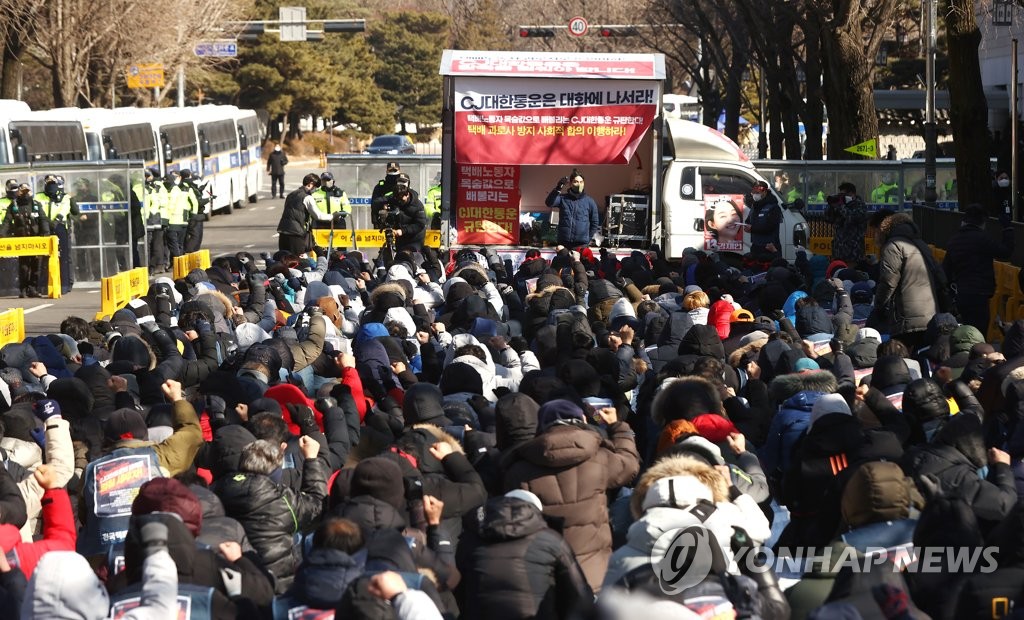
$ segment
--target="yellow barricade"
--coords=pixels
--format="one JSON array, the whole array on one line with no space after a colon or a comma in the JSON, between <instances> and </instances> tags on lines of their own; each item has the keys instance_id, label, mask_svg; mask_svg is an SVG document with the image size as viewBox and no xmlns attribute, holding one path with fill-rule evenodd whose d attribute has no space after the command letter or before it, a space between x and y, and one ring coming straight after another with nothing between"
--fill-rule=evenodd
<instances>
[{"instance_id":1,"label":"yellow barricade","mask_svg":"<svg viewBox=\"0 0 1024 620\"><path fill-rule=\"evenodd\" d=\"M0 239L0 258L6 258L47 255L48 259L48 298L57 299L61 297L61 283L59 259L58 239L55 235L46 237L11 237Z\"/></svg>"},{"instance_id":2,"label":"yellow barricade","mask_svg":"<svg viewBox=\"0 0 1024 620\"><path fill-rule=\"evenodd\" d=\"M142 267L119 273L101 280L101 309L94 318L98 320L112 316L114 312L124 307L130 300L144 295L148 292L149 284L148 268Z\"/></svg>"},{"instance_id":3,"label":"yellow barricade","mask_svg":"<svg viewBox=\"0 0 1024 620\"><path fill-rule=\"evenodd\" d=\"M12 343L21 343L25 338L24 313L24 308L13 308L1 313L0 314L0 346Z\"/></svg>"},{"instance_id":4,"label":"yellow barricade","mask_svg":"<svg viewBox=\"0 0 1024 620\"><path fill-rule=\"evenodd\" d=\"M140 267L128 271L129 285L129 293L132 298L143 296L148 293L149 283L149 275L147 267Z\"/></svg>"},{"instance_id":5,"label":"yellow barricade","mask_svg":"<svg viewBox=\"0 0 1024 620\"><path fill-rule=\"evenodd\" d=\"M374 229L361 229L356 231L356 242L359 249L380 248L386 242L384 233ZM350 248L352 244L352 230L334 229L333 248ZM313 229L314 242L318 246L326 248L330 247L330 229ZM436 248L440 247L440 230L427 230L425 237L425 246Z\"/></svg>"},{"instance_id":6,"label":"yellow barricade","mask_svg":"<svg viewBox=\"0 0 1024 620\"><path fill-rule=\"evenodd\" d=\"M205 270L211 266L210 254L208 249L203 249L196 252L189 253L175 258L173 265L173 278L176 280L180 278L184 278L188 273L194 269L200 269Z\"/></svg>"},{"instance_id":7,"label":"yellow barricade","mask_svg":"<svg viewBox=\"0 0 1024 620\"><path fill-rule=\"evenodd\" d=\"M101 310L96 314L95 319L100 320L111 316L119 309L132 299L131 288L130 272L121 272L113 276L102 278L101 283Z\"/></svg>"},{"instance_id":8,"label":"yellow barricade","mask_svg":"<svg viewBox=\"0 0 1024 620\"><path fill-rule=\"evenodd\" d=\"M833 237L819 236L813 236L808 239L808 249L813 253L826 256L831 256ZM865 237L865 255L877 255L877 247L873 238L869 237Z\"/></svg>"}]
</instances>

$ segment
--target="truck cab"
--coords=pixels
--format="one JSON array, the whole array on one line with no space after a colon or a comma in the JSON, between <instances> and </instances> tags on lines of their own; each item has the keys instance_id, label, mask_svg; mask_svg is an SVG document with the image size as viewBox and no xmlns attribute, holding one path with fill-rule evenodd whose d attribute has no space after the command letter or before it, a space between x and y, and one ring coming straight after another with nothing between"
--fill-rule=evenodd
<instances>
[{"instance_id":1,"label":"truck cab","mask_svg":"<svg viewBox=\"0 0 1024 620\"><path fill-rule=\"evenodd\" d=\"M680 119L666 119L662 154L663 168L661 233L667 257L679 257L687 247L700 250L744 254L750 251L750 236L742 231L726 235L724 229L720 238L714 223L715 210L732 207L731 219L746 220L745 198L756 181L764 181L749 159L737 145L718 131L700 124ZM791 261L795 259L798 247L806 247L808 231L805 217L790 205L786 205L768 182L770 189L782 207L783 220L779 230L783 257Z\"/></svg>"}]
</instances>

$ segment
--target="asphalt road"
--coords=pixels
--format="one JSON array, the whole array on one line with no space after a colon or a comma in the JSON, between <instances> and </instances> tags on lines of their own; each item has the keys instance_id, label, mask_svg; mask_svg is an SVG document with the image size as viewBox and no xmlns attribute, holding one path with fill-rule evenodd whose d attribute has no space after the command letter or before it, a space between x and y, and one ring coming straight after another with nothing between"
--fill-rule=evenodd
<instances>
[{"instance_id":1,"label":"asphalt road","mask_svg":"<svg viewBox=\"0 0 1024 620\"><path fill-rule=\"evenodd\" d=\"M284 199L270 199L270 177L266 175L256 204L243 203L243 209L237 209L230 215L218 215L205 223L203 247L210 250L211 257L246 250L257 256L264 251L273 252L277 250L276 229L284 203ZM100 291L97 287L81 288L76 286L70 293L56 300L7 298L0 300L0 308L24 307L26 335L38 335L58 332L60 323L68 316L79 316L91 321L100 309ZM311 172L320 172L315 161L305 162L294 162L286 168L286 192L296 189L303 176Z\"/></svg>"}]
</instances>

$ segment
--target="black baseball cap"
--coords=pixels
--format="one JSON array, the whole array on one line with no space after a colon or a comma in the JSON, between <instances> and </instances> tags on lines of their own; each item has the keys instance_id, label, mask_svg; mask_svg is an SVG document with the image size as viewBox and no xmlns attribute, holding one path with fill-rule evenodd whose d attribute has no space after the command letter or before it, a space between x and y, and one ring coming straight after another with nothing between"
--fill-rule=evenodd
<instances>
[{"instance_id":1,"label":"black baseball cap","mask_svg":"<svg viewBox=\"0 0 1024 620\"><path fill-rule=\"evenodd\" d=\"M396 184L401 184L410 185L410 178L407 174L403 173L398 173L396 180Z\"/></svg>"},{"instance_id":2,"label":"black baseball cap","mask_svg":"<svg viewBox=\"0 0 1024 620\"><path fill-rule=\"evenodd\" d=\"M387 173L396 173L400 172L400 168L398 163L394 161L387 163Z\"/></svg>"},{"instance_id":3,"label":"black baseball cap","mask_svg":"<svg viewBox=\"0 0 1024 620\"><path fill-rule=\"evenodd\" d=\"M329 181L333 181L334 179L332 173L328 172L323 172L320 177L322 182Z\"/></svg>"}]
</instances>

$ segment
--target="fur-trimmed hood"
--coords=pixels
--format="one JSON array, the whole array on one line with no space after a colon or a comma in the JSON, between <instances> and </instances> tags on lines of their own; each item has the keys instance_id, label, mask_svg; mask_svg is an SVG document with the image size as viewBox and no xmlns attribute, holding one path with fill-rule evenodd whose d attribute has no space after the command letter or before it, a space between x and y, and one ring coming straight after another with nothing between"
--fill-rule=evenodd
<instances>
[{"instance_id":1,"label":"fur-trimmed hood","mask_svg":"<svg viewBox=\"0 0 1024 620\"><path fill-rule=\"evenodd\" d=\"M634 519L640 518L644 514L643 503L648 491L656 481L665 478L677 476L691 476L702 482L711 490L713 503L729 502L728 482L719 472L709 465L689 456L670 456L656 461L641 477L634 488L630 501L630 510Z\"/></svg>"},{"instance_id":2,"label":"fur-trimmed hood","mask_svg":"<svg viewBox=\"0 0 1024 620\"><path fill-rule=\"evenodd\" d=\"M906 233L911 231L916 235L918 231L916 224L915 225L911 214L902 212L898 212L887 218L882 222L879 228L886 240L895 234Z\"/></svg>"},{"instance_id":3,"label":"fur-trimmed hood","mask_svg":"<svg viewBox=\"0 0 1024 620\"><path fill-rule=\"evenodd\" d=\"M801 391L809 391L825 393L834 393L838 388L837 379L830 371L824 370L811 371L785 374L775 377L769 385L769 395L776 402L782 402Z\"/></svg>"},{"instance_id":4,"label":"fur-trimmed hood","mask_svg":"<svg viewBox=\"0 0 1024 620\"><path fill-rule=\"evenodd\" d=\"M544 297L550 297L557 291L563 291L571 296L575 299L575 294L567 288L563 286L554 286L543 289L543 290L528 294L525 299L527 304L530 304L532 300L538 300Z\"/></svg>"},{"instance_id":5,"label":"fur-trimmed hood","mask_svg":"<svg viewBox=\"0 0 1024 620\"><path fill-rule=\"evenodd\" d=\"M741 368L743 357L749 353L751 359L757 359L760 351L767 342L767 340L759 340L742 346L733 351L728 357L728 364L735 368Z\"/></svg>"},{"instance_id":6,"label":"fur-trimmed hood","mask_svg":"<svg viewBox=\"0 0 1024 620\"><path fill-rule=\"evenodd\" d=\"M447 443L454 452L465 455L465 451L457 439L440 427L430 424L416 424L411 427L414 429L422 429L434 437L438 443Z\"/></svg>"},{"instance_id":7,"label":"fur-trimmed hood","mask_svg":"<svg viewBox=\"0 0 1024 620\"><path fill-rule=\"evenodd\" d=\"M407 300L406 289L402 284L395 282L386 282L374 288L370 295L370 305L375 307L382 297L388 294L397 295L401 300L404 306Z\"/></svg>"}]
</instances>

